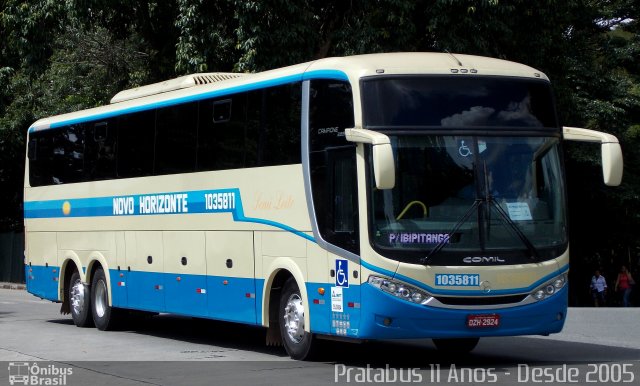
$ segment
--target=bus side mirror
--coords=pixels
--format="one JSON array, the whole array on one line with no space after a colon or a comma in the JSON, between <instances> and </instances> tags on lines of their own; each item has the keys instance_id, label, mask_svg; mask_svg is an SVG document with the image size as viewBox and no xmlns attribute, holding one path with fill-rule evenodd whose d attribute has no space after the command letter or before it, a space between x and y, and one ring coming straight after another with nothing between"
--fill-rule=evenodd
<instances>
[{"instance_id":1,"label":"bus side mirror","mask_svg":"<svg viewBox=\"0 0 640 386\"><path fill-rule=\"evenodd\" d=\"M570 127L563 127L563 135L565 140L601 143L602 166L604 183L609 186L617 186L621 183L623 172L623 160L621 148L618 139L613 135L597 131L580 128Z\"/></svg>"},{"instance_id":2,"label":"bus side mirror","mask_svg":"<svg viewBox=\"0 0 640 386\"><path fill-rule=\"evenodd\" d=\"M365 129L357 128L345 129L345 136L347 141L357 143L366 143L372 145L372 152L374 176L377 189L392 189L395 185L395 168L392 148L389 137L381 133Z\"/></svg>"}]
</instances>

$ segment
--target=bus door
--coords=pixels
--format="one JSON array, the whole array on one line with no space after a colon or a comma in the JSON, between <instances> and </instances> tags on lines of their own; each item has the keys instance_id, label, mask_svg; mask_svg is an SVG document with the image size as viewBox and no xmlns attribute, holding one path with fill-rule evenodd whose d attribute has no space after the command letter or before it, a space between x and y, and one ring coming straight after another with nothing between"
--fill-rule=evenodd
<instances>
[{"instance_id":1,"label":"bus door","mask_svg":"<svg viewBox=\"0 0 640 386\"><path fill-rule=\"evenodd\" d=\"M323 225L324 237L334 244L353 254L358 253L358 209L355 147L349 145L344 147L326 148L326 154L327 176L326 183L329 194L327 196L329 200L326 204L329 210L324 219L318 222ZM358 333L361 297L360 288L360 266L355 259L337 256L330 253L329 260L331 267L331 333L339 335L356 337Z\"/></svg>"}]
</instances>

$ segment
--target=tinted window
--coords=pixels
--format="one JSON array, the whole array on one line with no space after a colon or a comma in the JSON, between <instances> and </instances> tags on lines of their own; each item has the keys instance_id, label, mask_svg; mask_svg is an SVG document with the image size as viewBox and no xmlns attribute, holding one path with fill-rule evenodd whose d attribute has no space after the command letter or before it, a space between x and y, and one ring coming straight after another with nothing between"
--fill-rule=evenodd
<instances>
[{"instance_id":1,"label":"tinted window","mask_svg":"<svg viewBox=\"0 0 640 386\"><path fill-rule=\"evenodd\" d=\"M259 162L260 166L269 166L301 163L300 128L301 100L301 83L296 83L262 90L263 96L260 101L262 109L260 140L259 144L261 148ZM254 98L255 103L258 103L258 98Z\"/></svg>"},{"instance_id":2,"label":"tinted window","mask_svg":"<svg viewBox=\"0 0 640 386\"><path fill-rule=\"evenodd\" d=\"M198 136L198 170L215 170L262 166L270 166L301 163L300 133L301 95L301 83L293 84L248 92L217 100L200 101L200 118ZM230 114L228 119L224 119L225 114Z\"/></svg>"},{"instance_id":3,"label":"tinted window","mask_svg":"<svg viewBox=\"0 0 640 386\"><path fill-rule=\"evenodd\" d=\"M85 139L86 143L85 150L85 171L83 180L86 181L111 179L116 177L116 133L115 120L108 120L99 122L89 123L85 125Z\"/></svg>"},{"instance_id":4,"label":"tinted window","mask_svg":"<svg viewBox=\"0 0 640 386\"><path fill-rule=\"evenodd\" d=\"M55 130L36 131L29 135L29 165L30 185L34 186L49 185L54 183L52 176L53 176L52 162L53 152L53 139L52 134Z\"/></svg>"},{"instance_id":5,"label":"tinted window","mask_svg":"<svg viewBox=\"0 0 640 386\"><path fill-rule=\"evenodd\" d=\"M155 128L155 111L153 110L119 116L117 120L118 124L117 147L118 151L117 156L117 175L122 178L131 177L147 176L153 174L154 154Z\"/></svg>"},{"instance_id":6,"label":"tinted window","mask_svg":"<svg viewBox=\"0 0 640 386\"><path fill-rule=\"evenodd\" d=\"M353 98L350 84L346 82L325 80L315 80L311 82L309 122L311 147L311 151L322 150L328 147L341 146L348 144L344 138L344 129L354 127L354 115Z\"/></svg>"},{"instance_id":7,"label":"tinted window","mask_svg":"<svg viewBox=\"0 0 640 386\"><path fill-rule=\"evenodd\" d=\"M300 138L301 84L297 83L207 100L128 114L110 119L85 123L30 133L28 151L30 170L30 182L32 186L189 172L197 170L216 170L301 163Z\"/></svg>"},{"instance_id":8,"label":"tinted window","mask_svg":"<svg viewBox=\"0 0 640 386\"><path fill-rule=\"evenodd\" d=\"M82 181L84 170L85 136L84 131L84 125L80 124L31 133L29 146L30 168L30 185L35 186L69 183Z\"/></svg>"},{"instance_id":9,"label":"tinted window","mask_svg":"<svg viewBox=\"0 0 640 386\"><path fill-rule=\"evenodd\" d=\"M200 102L200 118L198 136L198 170L221 170L256 166L256 151L257 137L256 133L246 127L247 94L243 93L235 95L231 98L226 97L222 100L209 100ZM222 119L226 110L229 119Z\"/></svg>"},{"instance_id":10,"label":"tinted window","mask_svg":"<svg viewBox=\"0 0 640 386\"><path fill-rule=\"evenodd\" d=\"M155 175L189 172L194 171L196 166L196 148L198 113L198 103L189 103L158 109L156 115L157 119L156 132L155 166L154 171Z\"/></svg>"},{"instance_id":11,"label":"tinted window","mask_svg":"<svg viewBox=\"0 0 640 386\"><path fill-rule=\"evenodd\" d=\"M368 127L436 127L459 128L481 127L558 128L549 84L545 81L540 81L510 78L452 76L434 77L436 76L406 77L384 77L365 79L362 84L364 123Z\"/></svg>"}]
</instances>

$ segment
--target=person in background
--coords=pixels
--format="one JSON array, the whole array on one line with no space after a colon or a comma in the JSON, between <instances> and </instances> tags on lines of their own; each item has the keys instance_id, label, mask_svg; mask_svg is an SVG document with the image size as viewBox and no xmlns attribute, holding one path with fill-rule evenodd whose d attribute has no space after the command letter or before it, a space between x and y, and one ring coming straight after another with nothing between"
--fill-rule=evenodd
<instances>
[{"instance_id":1,"label":"person in background","mask_svg":"<svg viewBox=\"0 0 640 386\"><path fill-rule=\"evenodd\" d=\"M630 307L630 296L632 289L632 287L635 283L630 272L627 270L626 266L623 265L617 277L615 284L615 291L621 293L623 306L626 307Z\"/></svg>"},{"instance_id":2,"label":"person in background","mask_svg":"<svg viewBox=\"0 0 640 386\"><path fill-rule=\"evenodd\" d=\"M601 275L599 270L596 270L594 275L591 280L591 284L590 287L591 291L594 301L595 306L598 307L605 306L606 302L605 303L606 296L607 286L605 278Z\"/></svg>"}]
</instances>

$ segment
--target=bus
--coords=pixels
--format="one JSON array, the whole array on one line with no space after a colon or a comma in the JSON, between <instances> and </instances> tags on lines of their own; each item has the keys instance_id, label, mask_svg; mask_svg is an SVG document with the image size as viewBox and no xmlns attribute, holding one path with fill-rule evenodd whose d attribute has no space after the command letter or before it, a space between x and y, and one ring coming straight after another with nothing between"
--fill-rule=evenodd
<instances>
[{"instance_id":1,"label":"bus","mask_svg":"<svg viewBox=\"0 0 640 386\"><path fill-rule=\"evenodd\" d=\"M30 364L27 362L9 362L8 366L9 376L9 384L12 386L18 383L29 385L30 373Z\"/></svg>"},{"instance_id":2,"label":"bus","mask_svg":"<svg viewBox=\"0 0 640 386\"><path fill-rule=\"evenodd\" d=\"M61 312L68 312L77 326L111 330L131 311L174 314L263 326L268 343L282 344L292 359L304 359L313 354L318 338L349 341L430 338L445 352L469 352L483 336L548 335L561 331L567 314L569 255L562 141L587 141L601 144L604 183L614 186L621 182L623 163L619 141L610 134L559 125L549 80L542 72L524 65L485 57L445 53L387 53L325 59L253 74L227 73L196 74L120 92L106 106L40 119L28 129L24 194L25 264L28 292L61 304Z\"/></svg>"}]
</instances>

